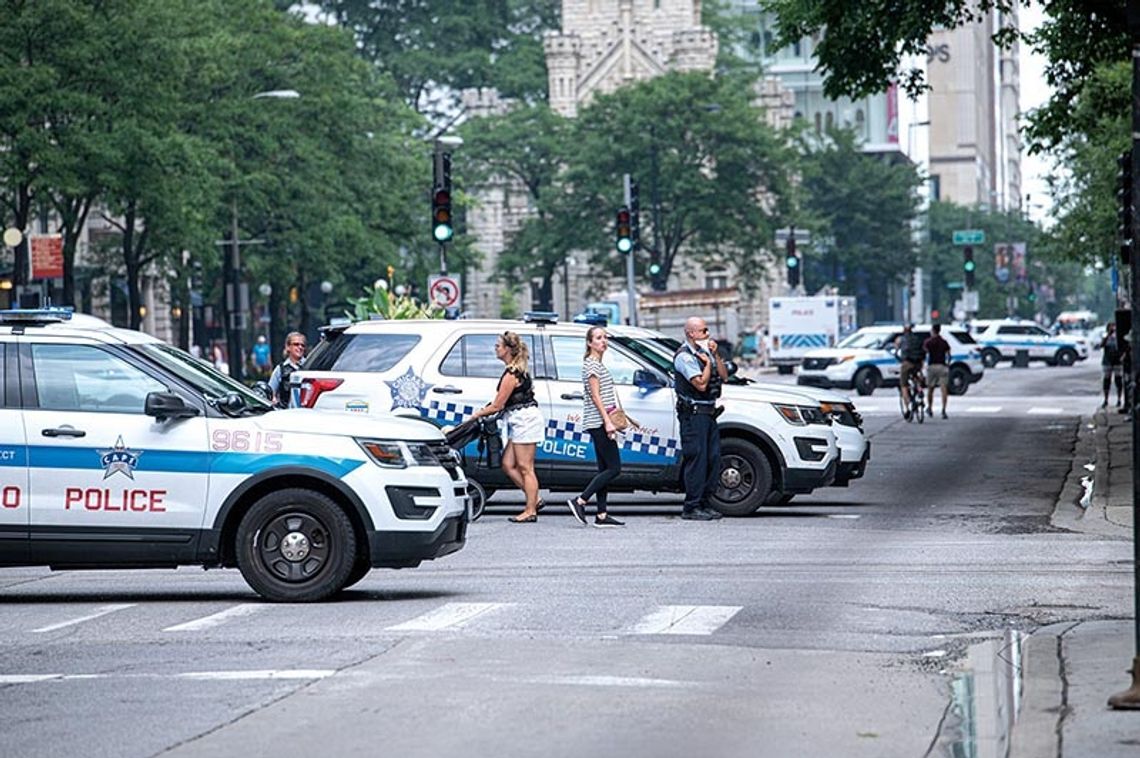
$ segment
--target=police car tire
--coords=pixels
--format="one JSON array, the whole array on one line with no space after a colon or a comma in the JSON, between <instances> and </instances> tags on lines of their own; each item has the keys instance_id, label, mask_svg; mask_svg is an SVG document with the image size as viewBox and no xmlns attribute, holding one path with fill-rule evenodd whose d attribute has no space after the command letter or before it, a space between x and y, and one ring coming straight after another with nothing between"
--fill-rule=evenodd
<instances>
[{"instance_id":1,"label":"police car tire","mask_svg":"<svg viewBox=\"0 0 1140 758\"><path fill-rule=\"evenodd\" d=\"M970 379L968 369L957 366L951 368L949 372L948 391L950 395L958 396L966 394L970 385Z\"/></svg>"},{"instance_id":2,"label":"police car tire","mask_svg":"<svg viewBox=\"0 0 1140 758\"><path fill-rule=\"evenodd\" d=\"M1068 366L1074 365L1077 360L1077 354L1072 348L1061 348L1056 354L1055 360L1057 365Z\"/></svg>"},{"instance_id":3,"label":"police car tire","mask_svg":"<svg viewBox=\"0 0 1140 758\"><path fill-rule=\"evenodd\" d=\"M359 556L353 566L344 584L341 589L343 590L353 586L363 579L371 570L371 564L366 556Z\"/></svg>"},{"instance_id":4,"label":"police car tire","mask_svg":"<svg viewBox=\"0 0 1140 758\"><path fill-rule=\"evenodd\" d=\"M1001 359L1000 351L990 348L982 350L981 357L984 367L989 368L995 367Z\"/></svg>"},{"instance_id":5,"label":"police car tire","mask_svg":"<svg viewBox=\"0 0 1140 758\"><path fill-rule=\"evenodd\" d=\"M242 519L237 532L237 563L245 580L254 590L267 599L278 602L317 602L327 599L345 587L357 561L356 536L348 517L338 505L325 495L308 489L292 488L270 493L254 503ZM282 539L293 534L304 538L304 544L294 548L308 551L299 559L288 559L281 551Z\"/></svg>"},{"instance_id":6,"label":"police car tire","mask_svg":"<svg viewBox=\"0 0 1140 758\"><path fill-rule=\"evenodd\" d=\"M862 396L871 395L880 383L880 377L878 373L875 369L869 367L865 367L858 370L853 379L853 385L857 393Z\"/></svg>"},{"instance_id":7,"label":"police car tire","mask_svg":"<svg viewBox=\"0 0 1140 758\"><path fill-rule=\"evenodd\" d=\"M764 453L753 444L747 441L735 438L721 439L721 473L727 468L734 468L740 476L745 488L736 488L728 491L735 495L731 500L721 499L722 483L718 483L718 487L712 498L711 504L714 509L727 516L743 516L750 515L762 506L773 490L774 482L770 463Z\"/></svg>"}]
</instances>

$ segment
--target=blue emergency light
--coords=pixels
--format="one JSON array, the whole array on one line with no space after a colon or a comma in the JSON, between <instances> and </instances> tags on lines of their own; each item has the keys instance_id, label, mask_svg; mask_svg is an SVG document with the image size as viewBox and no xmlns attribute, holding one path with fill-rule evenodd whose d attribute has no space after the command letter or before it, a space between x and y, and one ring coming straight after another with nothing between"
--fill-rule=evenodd
<instances>
[{"instance_id":1,"label":"blue emergency light","mask_svg":"<svg viewBox=\"0 0 1140 758\"><path fill-rule=\"evenodd\" d=\"M34 309L14 309L0 310L0 324L40 324L57 323L71 320L74 312L73 307L47 307Z\"/></svg>"}]
</instances>

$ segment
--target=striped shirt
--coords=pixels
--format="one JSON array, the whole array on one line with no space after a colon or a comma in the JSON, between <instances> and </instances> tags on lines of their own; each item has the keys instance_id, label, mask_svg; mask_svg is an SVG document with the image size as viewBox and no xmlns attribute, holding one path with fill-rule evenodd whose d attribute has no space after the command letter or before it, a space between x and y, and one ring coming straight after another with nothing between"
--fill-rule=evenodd
<instances>
[{"instance_id":1,"label":"striped shirt","mask_svg":"<svg viewBox=\"0 0 1140 758\"><path fill-rule=\"evenodd\" d=\"M611 373L600 361L589 357L584 360L582 371L582 379L584 388L583 411L583 429L590 429L602 427L604 423L602 416L595 404L591 393L589 380L591 376L597 377L599 382L599 393L604 406L608 409L617 406L616 394L613 379Z\"/></svg>"}]
</instances>

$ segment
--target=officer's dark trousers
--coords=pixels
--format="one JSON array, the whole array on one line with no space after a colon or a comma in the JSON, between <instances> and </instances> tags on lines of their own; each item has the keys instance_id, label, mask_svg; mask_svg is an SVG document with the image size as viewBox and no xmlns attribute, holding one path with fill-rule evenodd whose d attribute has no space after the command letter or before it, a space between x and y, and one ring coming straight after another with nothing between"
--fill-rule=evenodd
<instances>
[{"instance_id":1,"label":"officer's dark trousers","mask_svg":"<svg viewBox=\"0 0 1140 758\"><path fill-rule=\"evenodd\" d=\"M679 416L683 459L682 474L685 490L684 512L688 512L701 507L710 508L710 500L716 488L720 467L720 444L716 421L713 415L681 413Z\"/></svg>"}]
</instances>

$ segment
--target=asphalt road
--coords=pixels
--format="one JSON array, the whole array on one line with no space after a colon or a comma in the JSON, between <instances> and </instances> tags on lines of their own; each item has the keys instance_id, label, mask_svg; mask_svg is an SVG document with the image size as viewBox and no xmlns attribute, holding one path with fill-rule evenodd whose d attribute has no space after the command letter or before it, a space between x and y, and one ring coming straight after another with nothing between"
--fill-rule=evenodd
<instances>
[{"instance_id":1,"label":"asphalt road","mask_svg":"<svg viewBox=\"0 0 1140 758\"><path fill-rule=\"evenodd\" d=\"M996 369L950 404L950 419L909 425L900 419L892 390L857 399L874 447L868 475L847 489L830 488L749 518L707 523L681 522L677 497L621 497L613 512L629 521L625 530L583 529L560 507L550 506L535 525L512 525L504 517L517 509L504 494L472 528L466 550L413 571L375 571L338 602L313 606L260 604L235 571L65 572L24 569L0 571L0 754L15 756L310 756L314 755L785 756L797 751L842 756L925 756L984 743L1010 684L995 673L1025 631L1058 621L1131 616L1131 544L1056 530L1048 522L1071 465L1080 418L1100 404L1096 365Z\"/></svg>"}]
</instances>

